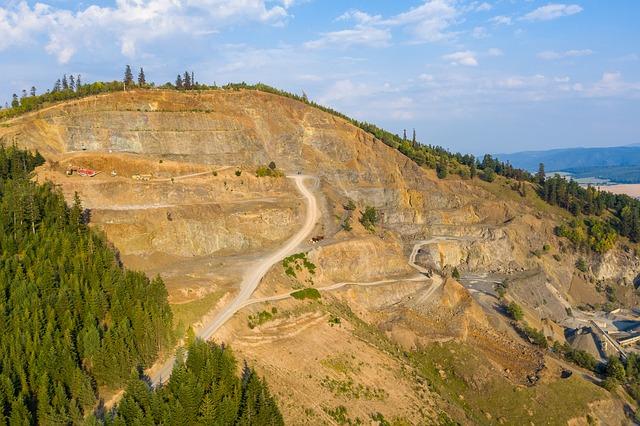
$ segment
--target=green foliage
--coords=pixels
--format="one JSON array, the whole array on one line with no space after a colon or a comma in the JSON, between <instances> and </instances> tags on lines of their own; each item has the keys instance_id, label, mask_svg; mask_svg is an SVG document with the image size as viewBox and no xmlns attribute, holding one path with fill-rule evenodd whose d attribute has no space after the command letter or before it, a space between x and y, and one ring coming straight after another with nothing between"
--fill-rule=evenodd
<instances>
[{"instance_id":1,"label":"green foliage","mask_svg":"<svg viewBox=\"0 0 640 426\"><path fill-rule=\"evenodd\" d=\"M273 319L273 316L278 312L272 312L268 311L264 310L259 312L255 315L248 315L248 325L250 329L252 329L269 321Z\"/></svg>"},{"instance_id":2,"label":"green foliage","mask_svg":"<svg viewBox=\"0 0 640 426\"><path fill-rule=\"evenodd\" d=\"M349 199L347 203L343 206L345 210L350 211L352 211L356 209L356 205L353 200Z\"/></svg>"},{"instance_id":3,"label":"green foliage","mask_svg":"<svg viewBox=\"0 0 640 426\"><path fill-rule=\"evenodd\" d=\"M259 166L257 170L256 171L256 176L259 177L280 177L285 176L283 172L275 168L275 163L270 163L273 164L274 168L269 167L271 166Z\"/></svg>"},{"instance_id":4,"label":"green foliage","mask_svg":"<svg viewBox=\"0 0 640 426\"><path fill-rule=\"evenodd\" d=\"M341 225L341 228L345 231L349 232L352 231L351 220L350 216L347 216Z\"/></svg>"},{"instance_id":5,"label":"green foliage","mask_svg":"<svg viewBox=\"0 0 640 426\"><path fill-rule=\"evenodd\" d=\"M107 420L107 424L120 425L153 425L157 424L172 425L266 425L276 426L284 424L280 411L265 382L257 376L254 370L245 365L240 377L236 376L237 364L230 349L200 340L195 340L189 345L187 361L177 361L172 374L167 384L154 390L149 389L144 381L136 379L131 381L113 417Z\"/></svg>"},{"instance_id":6,"label":"green foliage","mask_svg":"<svg viewBox=\"0 0 640 426\"><path fill-rule=\"evenodd\" d=\"M360 223L364 226L364 228L370 231L373 231L380 218L375 207L367 206L364 212L361 213Z\"/></svg>"},{"instance_id":7,"label":"green foliage","mask_svg":"<svg viewBox=\"0 0 640 426\"><path fill-rule=\"evenodd\" d=\"M506 310L509 315L513 320L517 321L521 321L524 317L524 313L520 305L519 306L516 302L512 301L507 305Z\"/></svg>"},{"instance_id":8,"label":"green foliage","mask_svg":"<svg viewBox=\"0 0 640 426\"><path fill-rule=\"evenodd\" d=\"M586 262L583 258L580 258L576 261L575 266L580 272L587 273L588 271L588 266Z\"/></svg>"},{"instance_id":9,"label":"green foliage","mask_svg":"<svg viewBox=\"0 0 640 426\"><path fill-rule=\"evenodd\" d=\"M306 288L304 289L298 290L291 293L291 296L296 299L299 300L309 299L314 300L320 299L321 296L319 291L317 289L313 288Z\"/></svg>"},{"instance_id":10,"label":"green foliage","mask_svg":"<svg viewBox=\"0 0 640 426\"><path fill-rule=\"evenodd\" d=\"M305 253L301 252L287 257L283 259L282 264L286 274L294 278L296 277L296 270L301 272L303 268L307 270L311 275L315 275L316 265L309 261Z\"/></svg>"},{"instance_id":11,"label":"green foliage","mask_svg":"<svg viewBox=\"0 0 640 426\"><path fill-rule=\"evenodd\" d=\"M583 219L575 218L574 219L557 227L555 233L559 236L567 238L577 247L583 249L590 249L597 253L603 254L613 248L617 239L617 234L614 228L601 220L588 218Z\"/></svg>"},{"instance_id":12,"label":"green foliage","mask_svg":"<svg viewBox=\"0 0 640 426\"><path fill-rule=\"evenodd\" d=\"M461 276L459 271L456 266L453 270L452 273L452 278L459 280Z\"/></svg>"},{"instance_id":13,"label":"green foliage","mask_svg":"<svg viewBox=\"0 0 640 426\"><path fill-rule=\"evenodd\" d=\"M6 417L13 424L64 424L79 423L94 409L98 386L116 387L125 383L133 370L150 366L161 352L173 344L172 317L164 284L160 278L149 280L145 275L123 269L117 257L104 238L88 228L84 222L84 213L77 195L73 206L68 207L60 190L50 183L39 185L30 180L30 171L43 161L39 155L0 146L0 283L0 413L0 421Z\"/></svg>"},{"instance_id":14,"label":"green foliage","mask_svg":"<svg viewBox=\"0 0 640 426\"><path fill-rule=\"evenodd\" d=\"M571 347L568 343L561 344L556 341L553 346L553 350L557 353L562 356L567 360L581 367L595 372L598 366L598 362L593 355L583 350L575 349Z\"/></svg>"},{"instance_id":15,"label":"green foliage","mask_svg":"<svg viewBox=\"0 0 640 426\"><path fill-rule=\"evenodd\" d=\"M490 183L493 182L496 178L496 173L493 169L489 168L485 168L479 177L483 180Z\"/></svg>"},{"instance_id":16,"label":"green foliage","mask_svg":"<svg viewBox=\"0 0 640 426\"><path fill-rule=\"evenodd\" d=\"M518 331L533 344L542 348L548 348L548 342L543 332L532 327L525 323L517 327Z\"/></svg>"},{"instance_id":17,"label":"green foliage","mask_svg":"<svg viewBox=\"0 0 640 426\"><path fill-rule=\"evenodd\" d=\"M235 173L236 176L239 177L241 176L242 172L241 170L236 170Z\"/></svg>"},{"instance_id":18,"label":"green foliage","mask_svg":"<svg viewBox=\"0 0 640 426\"><path fill-rule=\"evenodd\" d=\"M437 176L439 179L443 179L447 177L448 173L448 171L447 164L443 162L438 162L436 165L436 172Z\"/></svg>"}]
</instances>

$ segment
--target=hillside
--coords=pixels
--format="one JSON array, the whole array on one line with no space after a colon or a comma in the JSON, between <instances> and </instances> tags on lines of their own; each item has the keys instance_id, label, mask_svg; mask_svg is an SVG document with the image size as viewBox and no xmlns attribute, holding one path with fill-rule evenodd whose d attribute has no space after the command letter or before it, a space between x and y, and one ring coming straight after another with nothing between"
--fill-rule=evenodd
<instances>
[{"instance_id":1,"label":"hillside","mask_svg":"<svg viewBox=\"0 0 640 426\"><path fill-rule=\"evenodd\" d=\"M497 154L498 158L515 166L534 172L538 169L539 164L543 163L547 171L561 171L568 172L578 178L596 177L622 183L640 183L640 145L632 145L613 147L584 148L555 149L543 151L530 151L507 154Z\"/></svg>"},{"instance_id":2,"label":"hillside","mask_svg":"<svg viewBox=\"0 0 640 426\"><path fill-rule=\"evenodd\" d=\"M399 424L454 420L465 424L567 421L586 423L588 418L624 422L623 401L582 377L592 375L535 346L518 335L503 312L495 284L502 283L507 299L522 304L526 321L553 340L564 343L564 330L584 317L571 314L566 307L591 306L596 314L611 299L626 308L639 303L634 284L640 267L633 245L623 240L604 255L574 251L567 239L556 237L555 227L569 218L569 213L540 201L531 183L516 191L509 180L499 175L492 183L453 175L443 179L348 121L289 98L251 90L181 91L140 90L85 98L50 107L1 123L0 141L40 151L48 162L37 170L37 179L58 184L69 201L77 191L90 211L90 223L113 243L125 265L164 278L176 323L200 329L242 293L242 279L295 235L303 224L310 205L291 178L256 176L256 169L272 162L286 174L312 176L305 183L317 201L318 218L312 231L296 251L305 254L272 265L249 301L214 333L214 340L231 344L238 358L249 360L268 381L287 423L340 423L386 419ZM94 177L67 176L67 169L91 168L101 172ZM317 289L320 296L308 291L293 299L289 292L309 287ZM490 388L495 400L473 398ZM568 368L580 373L564 380L561 373ZM506 407L498 398L518 394Z\"/></svg>"}]
</instances>

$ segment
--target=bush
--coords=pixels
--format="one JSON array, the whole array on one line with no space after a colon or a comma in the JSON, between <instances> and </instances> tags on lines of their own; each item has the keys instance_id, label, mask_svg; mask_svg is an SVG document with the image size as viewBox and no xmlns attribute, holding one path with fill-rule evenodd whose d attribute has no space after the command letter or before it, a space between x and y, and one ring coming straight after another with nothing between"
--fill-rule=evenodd
<instances>
[{"instance_id":1,"label":"bush","mask_svg":"<svg viewBox=\"0 0 640 426\"><path fill-rule=\"evenodd\" d=\"M548 348L548 342L546 337L542 331L531 327L525 324L520 330L523 335L527 338L534 344L543 348Z\"/></svg>"},{"instance_id":2,"label":"bush","mask_svg":"<svg viewBox=\"0 0 640 426\"><path fill-rule=\"evenodd\" d=\"M511 301L509 304L506 308L506 310L510 317L516 321L521 321L524 317L524 313L520 305L519 305L515 302Z\"/></svg>"},{"instance_id":3,"label":"bush","mask_svg":"<svg viewBox=\"0 0 640 426\"><path fill-rule=\"evenodd\" d=\"M584 273L587 273L588 269L588 267L584 259L581 258L576 261L575 266L578 270Z\"/></svg>"},{"instance_id":4,"label":"bush","mask_svg":"<svg viewBox=\"0 0 640 426\"><path fill-rule=\"evenodd\" d=\"M438 162L436 166L436 171L438 179L442 179L446 178L448 174L447 165L441 162Z\"/></svg>"},{"instance_id":5,"label":"bush","mask_svg":"<svg viewBox=\"0 0 640 426\"><path fill-rule=\"evenodd\" d=\"M240 175L241 177L242 171L240 170L236 170L235 173L235 175L239 177Z\"/></svg>"},{"instance_id":6,"label":"bush","mask_svg":"<svg viewBox=\"0 0 640 426\"><path fill-rule=\"evenodd\" d=\"M256 171L256 177L280 177L284 176L283 172L274 168L271 168L271 165L268 166L260 166ZM275 163L272 162L272 163L275 167Z\"/></svg>"},{"instance_id":7,"label":"bush","mask_svg":"<svg viewBox=\"0 0 640 426\"><path fill-rule=\"evenodd\" d=\"M492 182L495 180L496 176L495 170L489 169L488 168L484 170L483 171L480 177L481 177L481 179L487 182Z\"/></svg>"},{"instance_id":8,"label":"bush","mask_svg":"<svg viewBox=\"0 0 640 426\"><path fill-rule=\"evenodd\" d=\"M306 288L304 289L292 292L291 295L294 298L298 300L302 300L307 299L316 300L320 298L321 297L320 293L317 289L313 288Z\"/></svg>"},{"instance_id":9,"label":"bush","mask_svg":"<svg viewBox=\"0 0 640 426\"><path fill-rule=\"evenodd\" d=\"M372 231L374 230L375 226L379 220L379 216L375 207L368 206L362 214L360 220L360 222L367 230Z\"/></svg>"},{"instance_id":10,"label":"bush","mask_svg":"<svg viewBox=\"0 0 640 426\"><path fill-rule=\"evenodd\" d=\"M461 276L460 275L459 271L456 266L453 270L452 273L452 278L459 280Z\"/></svg>"},{"instance_id":11,"label":"bush","mask_svg":"<svg viewBox=\"0 0 640 426\"><path fill-rule=\"evenodd\" d=\"M355 210L356 206L353 200L349 199L347 203L343 206L345 210L350 211L351 211Z\"/></svg>"}]
</instances>

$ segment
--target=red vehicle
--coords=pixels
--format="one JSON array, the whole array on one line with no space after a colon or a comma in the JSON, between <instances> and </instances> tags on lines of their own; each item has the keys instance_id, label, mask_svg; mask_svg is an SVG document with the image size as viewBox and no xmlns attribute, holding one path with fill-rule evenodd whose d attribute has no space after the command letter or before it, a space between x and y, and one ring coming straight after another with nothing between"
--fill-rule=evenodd
<instances>
[{"instance_id":1,"label":"red vehicle","mask_svg":"<svg viewBox=\"0 0 640 426\"><path fill-rule=\"evenodd\" d=\"M94 177L98 172L94 170L90 169L83 168L79 168L77 171L78 175L84 177Z\"/></svg>"}]
</instances>

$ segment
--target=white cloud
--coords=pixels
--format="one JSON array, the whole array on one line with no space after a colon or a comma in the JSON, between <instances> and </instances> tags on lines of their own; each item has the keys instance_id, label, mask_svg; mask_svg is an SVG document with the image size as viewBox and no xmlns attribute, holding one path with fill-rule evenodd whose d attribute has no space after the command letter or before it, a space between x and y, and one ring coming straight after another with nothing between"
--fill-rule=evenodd
<instances>
[{"instance_id":1,"label":"white cloud","mask_svg":"<svg viewBox=\"0 0 640 426\"><path fill-rule=\"evenodd\" d=\"M284 0L280 5L264 0L117 0L112 8L93 5L74 11L36 3L32 8L25 0L18 3L11 2L6 6L0 8L0 50L31 43L40 35L48 38L44 49L50 54L55 55L60 63L67 63L78 49L99 45L108 40L118 40L121 52L126 56L136 56L139 44L177 33L192 35L212 34L218 28L244 21L250 21L280 25L289 16L287 10L293 1Z\"/></svg>"},{"instance_id":2,"label":"white cloud","mask_svg":"<svg viewBox=\"0 0 640 426\"><path fill-rule=\"evenodd\" d=\"M479 39L487 38L489 35L486 29L487 28L485 28L481 26L477 26L476 28L475 26L471 33L474 38Z\"/></svg>"},{"instance_id":3,"label":"white cloud","mask_svg":"<svg viewBox=\"0 0 640 426\"><path fill-rule=\"evenodd\" d=\"M586 95L590 97L601 97L624 96L634 98L640 97L640 82L628 82L624 80L621 73L616 71L617 72L604 72L600 80L585 90Z\"/></svg>"},{"instance_id":4,"label":"white cloud","mask_svg":"<svg viewBox=\"0 0 640 426\"><path fill-rule=\"evenodd\" d=\"M480 4L474 9L477 11L487 11L492 9L492 5L486 2L484 2Z\"/></svg>"},{"instance_id":5,"label":"white cloud","mask_svg":"<svg viewBox=\"0 0 640 426\"><path fill-rule=\"evenodd\" d=\"M570 57L576 57L591 56L594 52L589 49L582 49L580 50L568 50L563 52L549 51L545 51L541 52L537 55L540 59L549 60L555 60Z\"/></svg>"},{"instance_id":6,"label":"white cloud","mask_svg":"<svg viewBox=\"0 0 640 426\"><path fill-rule=\"evenodd\" d=\"M478 66L478 62L476 58L474 53L470 51L459 51L443 56L443 59L450 61L452 65L474 66Z\"/></svg>"},{"instance_id":7,"label":"white cloud","mask_svg":"<svg viewBox=\"0 0 640 426\"><path fill-rule=\"evenodd\" d=\"M418 76L418 79L422 81L429 82L430 82L434 80L434 76L430 74L423 73Z\"/></svg>"},{"instance_id":8,"label":"white cloud","mask_svg":"<svg viewBox=\"0 0 640 426\"><path fill-rule=\"evenodd\" d=\"M579 13L584 9L581 6L574 4L569 5L565 4L548 4L548 5L540 7L525 15L521 19L529 21L546 21L556 19L561 17L573 15Z\"/></svg>"},{"instance_id":9,"label":"white cloud","mask_svg":"<svg viewBox=\"0 0 640 426\"><path fill-rule=\"evenodd\" d=\"M375 47L383 47L388 45L392 37L391 30L395 28L403 29L410 33L415 43L430 42L435 42L449 39L455 36L455 32L450 31L450 27L455 23L457 17L463 12L455 7L456 0L425 0L423 4L407 11L385 19L379 15L372 15L359 10L350 10L338 17L336 21L354 21L353 27L348 29L324 33L318 39L307 42L305 46L309 48L321 48L335 46L344 48L360 45Z\"/></svg>"},{"instance_id":10,"label":"white cloud","mask_svg":"<svg viewBox=\"0 0 640 426\"><path fill-rule=\"evenodd\" d=\"M498 48L490 48L487 52L488 55L494 57L503 56L504 54L502 50Z\"/></svg>"},{"instance_id":11,"label":"white cloud","mask_svg":"<svg viewBox=\"0 0 640 426\"><path fill-rule=\"evenodd\" d=\"M391 34L389 30L365 26L357 27L356 28L326 33L322 35L319 39L311 41L305 43L305 47L315 49L331 46L338 46L341 48L347 48L358 45L372 47L383 47L388 45L391 38Z\"/></svg>"},{"instance_id":12,"label":"white cloud","mask_svg":"<svg viewBox=\"0 0 640 426\"><path fill-rule=\"evenodd\" d=\"M511 25L512 23L512 18L508 16L503 15L499 15L492 18L488 20L495 25Z\"/></svg>"}]
</instances>

